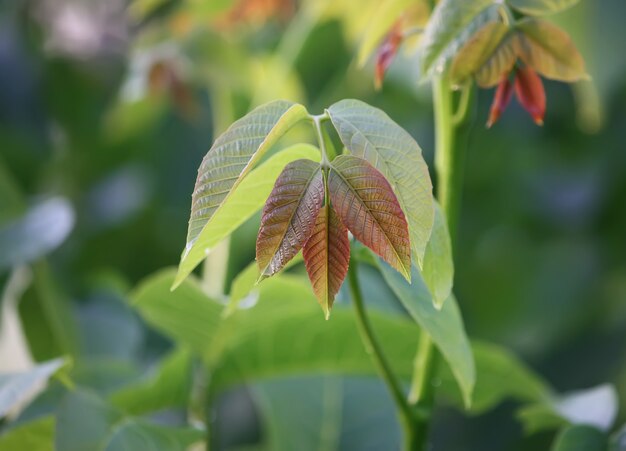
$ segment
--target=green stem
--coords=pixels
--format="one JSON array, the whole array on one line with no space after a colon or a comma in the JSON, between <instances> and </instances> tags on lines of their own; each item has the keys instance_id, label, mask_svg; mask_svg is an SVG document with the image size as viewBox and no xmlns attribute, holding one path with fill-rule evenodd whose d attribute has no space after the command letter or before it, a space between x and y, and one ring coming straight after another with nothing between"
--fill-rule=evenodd
<instances>
[{"instance_id":1,"label":"green stem","mask_svg":"<svg viewBox=\"0 0 626 451\"><path fill-rule=\"evenodd\" d=\"M460 146L456 145L455 137L459 126L465 121L471 100L472 88L468 86L463 89L458 106L455 111L453 104L453 95L450 83L446 76L433 79L433 101L435 124L435 164L437 175L437 196L447 220L451 238L454 243L459 211L461 194L462 157ZM409 396L409 402L418 411L424 411L429 416L432 411L434 402L434 386L432 382L436 370L439 357L430 337L426 332L422 330L414 365L413 379ZM420 433L415 435L417 443L413 444L413 449L423 450L427 449L427 441L429 420L417 423Z\"/></svg>"},{"instance_id":2,"label":"green stem","mask_svg":"<svg viewBox=\"0 0 626 451\"><path fill-rule=\"evenodd\" d=\"M351 260L348 272L348 280L353 304L355 309L358 328L367 353L371 356L375 363L380 374L388 388L396 405L402 426L404 430L405 442L405 451L417 449L411 445L415 442L416 426L416 417L412 408L406 400L404 392L391 367L378 340L377 340L372 327L367 316L358 280L358 263L355 258Z\"/></svg>"}]
</instances>

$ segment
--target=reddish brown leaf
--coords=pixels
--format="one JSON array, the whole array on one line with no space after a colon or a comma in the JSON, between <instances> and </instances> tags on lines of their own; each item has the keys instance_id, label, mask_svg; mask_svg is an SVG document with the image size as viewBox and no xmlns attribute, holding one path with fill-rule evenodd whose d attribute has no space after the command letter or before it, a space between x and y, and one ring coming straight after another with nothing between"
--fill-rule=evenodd
<instances>
[{"instance_id":1,"label":"reddish brown leaf","mask_svg":"<svg viewBox=\"0 0 626 451\"><path fill-rule=\"evenodd\" d=\"M497 121L510 102L513 90L513 86L509 79L509 75L507 73L500 82L495 92L493 101L491 106L489 118L485 127L489 128Z\"/></svg>"},{"instance_id":2,"label":"reddish brown leaf","mask_svg":"<svg viewBox=\"0 0 626 451\"><path fill-rule=\"evenodd\" d=\"M543 121L546 107L546 99L542 81L534 70L527 66L526 67L517 69L515 83L515 91L517 99L524 108L531 116L537 125L543 125Z\"/></svg>"},{"instance_id":3,"label":"reddish brown leaf","mask_svg":"<svg viewBox=\"0 0 626 451\"><path fill-rule=\"evenodd\" d=\"M394 25L389 32L378 50L376 58L375 75L375 84L376 90L380 88L386 72L394 58L403 39L403 34L401 28L401 21L399 20Z\"/></svg>"},{"instance_id":4,"label":"reddish brown leaf","mask_svg":"<svg viewBox=\"0 0 626 451\"><path fill-rule=\"evenodd\" d=\"M334 211L327 203L321 210L318 216L314 232L304 246L303 255L307 272L315 293L327 319L328 319L335 298L347 274L350 255L350 248L347 230Z\"/></svg>"},{"instance_id":5,"label":"reddish brown leaf","mask_svg":"<svg viewBox=\"0 0 626 451\"><path fill-rule=\"evenodd\" d=\"M310 160L301 159L288 164L278 178L263 210L261 225L256 244L256 258L262 276L270 276L281 270L286 263L294 257L313 233L317 217L324 201L324 183L320 165Z\"/></svg>"},{"instance_id":6,"label":"reddish brown leaf","mask_svg":"<svg viewBox=\"0 0 626 451\"><path fill-rule=\"evenodd\" d=\"M363 159L348 155L342 155L333 160L328 180L328 187L332 205L342 222L356 238L374 251L409 280L411 272L411 255L408 228L405 216L389 183L381 173Z\"/></svg>"}]
</instances>

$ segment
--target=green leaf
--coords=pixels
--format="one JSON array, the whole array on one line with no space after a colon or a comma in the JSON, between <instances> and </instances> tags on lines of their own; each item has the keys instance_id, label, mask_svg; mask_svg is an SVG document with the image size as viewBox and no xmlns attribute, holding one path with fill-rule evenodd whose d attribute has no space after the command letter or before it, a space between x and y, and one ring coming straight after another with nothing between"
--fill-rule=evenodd
<instances>
[{"instance_id":1,"label":"green leaf","mask_svg":"<svg viewBox=\"0 0 626 451\"><path fill-rule=\"evenodd\" d=\"M42 391L44 390L48 380L56 373L68 363L66 359L60 358L40 364L28 371L16 373L8 373L0 374L0 418L10 413L20 410Z\"/></svg>"},{"instance_id":2,"label":"green leaf","mask_svg":"<svg viewBox=\"0 0 626 451\"><path fill-rule=\"evenodd\" d=\"M520 31L518 42L519 47L518 53L521 60L540 74L547 78L567 82L572 82L590 78L586 72L584 60L567 33L549 22L543 20L526 18L520 21L516 26Z\"/></svg>"},{"instance_id":3,"label":"green leaf","mask_svg":"<svg viewBox=\"0 0 626 451\"><path fill-rule=\"evenodd\" d=\"M493 0L442 0L436 6L423 34L421 45L421 73L426 76L433 72L441 73L446 69L447 60L454 56L458 50L470 36L486 22L490 20L497 20L499 15L497 6L495 6Z\"/></svg>"},{"instance_id":4,"label":"green leaf","mask_svg":"<svg viewBox=\"0 0 626 451\"><path fill-rule=\"evenodd\" d=\"M343 100L332 105L327 111L344 145L352 154L365 159L384 175L393 189L408 223L411 247L417 261L421 264L434 220L432 185L427 167L418 144L406 131L392 120L382 111L357 100Z\"/></svg>"},{"instance_id":5,"label":"green leaf","mask_svg":"<svg viewBox=\"0 0 626 451\"><path fill-rule=\"evenodd\" d=\"M455 298L452 294L442 306L441 310L437 310L434 306L432 298L417 268L413 265L412 284L409 284L387 265L381 264L380 269L385 280L412 317L429 335L441 352L448 363L461 389L465 405L469 408L476 379L475 365L469 341L466 335L460 312Z\"/></svg>"},{"instance_id":6,"label":"green leaf","mask_svg":"<svg viewBox=\"0 0 626 451\"><path fill-rule=\"evenodd\" d=\"M566 428L561 431L557 437L551 449L553 451L605 451L607 446L607 438L602 432L590 426L582 425L574 425Z\"/></svg>"},{"instance_id":7,"label":"green leaf","mask_svg":"<svg viewBox=\"0 0 626 451\"><path fill-rule=\"evenodd\" d=\"M426 249L422 271L422 277L431 294L434 304L437 309L441 309L444 302L451 294L453 284L454 268L451 241L446 220L439 204L435 202L435 219L431 236Z\"/></svg>"},{"instance_id":8,"label":"green leaf","mask_svg":"<svg viewBox=\"0 0 626 451\"><path fill-rule=\"evenodd\" d=\"M4 432L0 437L0 449L9 451L13 450L17 451L21 450L34 451L53 451L54 439L54 427L55 421L53 416L46 416L39 419L19 425L16 427Z\"/></svg>"},{"instance_id":9,"label":"green leaf","mask_svg":"<svg viewBox=\"0 0 626 451\"><path fill-rule=\"evenodd\" d=\"M116 451L122 449L163 449L184 451L191 445L202 441L203 431L183 428L174 428L154 425L131 417L127 417L95 395L84 391L74 391L67 394L61 402L57 415L55 442L55 448L66 451Z\"/></svg>"},{"instance_id":10,"label":"green leaf","mask_svg":"<svg viewBox=\"0 0 626 451\"><path fill-rule=\"evenodd\" d=\"M206 257L206 250L214 247L258 211L266 201L279 174L288 163L300 159L309 159L318 162L320 155L318 149L308 144L297 144L281 150L250 172L233 192L229 199L215 214L205 228L202 234L181 263L178 276L175 283L175 287L191 272L196 265Z\"/></svg>"},{"instance_id":11,"label":"green leaf","mask_svg":"<svg viewBox=\"0 0 626 451\"><path fill-rule=\"evenodd\" d=\"M392 26L401 16L404 11L415 3L414 0L385 0L380 2L374 10L361 43L358 52L357 60L360 67L364 66L368 59L376 50L389 31Z\"/></svg>"},{"instance_id":12,"label":"green leaf","mask_svg":"<svg viewBox=\"0 0 626 451\"><path fill-rule=\"evenodd\" d=\"M216 369L211 386L218 392L238 384L280 377L317 373L369 376L378 375L370 356L364 351L352 311L340 306L334 308L332 321L321 321L315 298L306 279L285 274L268 279L258 286L258 298L255 304L239 310L216 325L222 315L212 307L216 304L207 298L193 278L187 280L173 293L168 289L174 277L174 270L158 272L144 281L138 291L140 312L165 308L164 314L153 314L146 319L154 327L184 345L192 345L200 334L189 334L187 323L195 330L195 317L212 316L201 330L205 340L197 352L213 363ZM502 347L480 342L472 345L478 376L473 395L472 412L479 413L493 407L508 397L534 403L545 402L551 395L545 383ZM413 360L418 341L417 325L413 322L392 314L370 311L369 316L396 374L407 383L411 379ZM440 375L442 381L441 390L448 398L462 402L455 376L445 366ZM451 309L456 313L456 304L449 298L442 311L435 310L429 298L424 303L434 315L441 315ZM175 383L160 386L162 390L175 390ZM388 272L404 281L394 270ZM174 323L178 323L178 330L171 330Z\"/></svg>"},{"instance_id":13,"label":"green leaf","mask_svg":"<svg viewBox=\"0 0 626 451\"><path fill-rule=\"evenodd\" d=\"M301 105L286 101L274 101L257 108L231 125L229 129L217 139L201 163L192 198L192 205L186 246L182 256L176 284L183 280L204 257L210 249L205 242L211 242L212 230L207 227L215 220L220 210L227 204L236 188L269 148L274 145L283 134L296 123L308 116L306 109Z\"/></svg>"},{"instance_id":14,"label":"green leaf","mask_svg":"<svg viewBox=\"0 0 626 451\"><path fill-rule=\"evenodd\" d=\"M542 403L540 404L530 404L519 409L516 415L523 427L526 435L534 434L541 431L557 429L569 425L570 423L559 415L549 404Z\"/></svg>"},{"instance_id":15,"label":"green leaf","mask_svg":"<svg viewBox=\"0 0 626 451\"><path fill-rule=\"evenodd\" d=\"M323 204L325 195L324 178L319 164L308 160L301 159L290 163L286 166L278 178L264 207L259 231L256 244L256 257L260 272L262 276L270 276L281 270L302 248L312 234L316 224L317 217Z\"/></svg>"},{"instance_id":16,"label":"green leaf","mask_svg":"<svg viewBox=\"0 0 626 451\"><path fill-rule=\"evenodd\" d=\"M260 382L253 386L253 392L262 413L264 428L264 436L267 437L268 448L274 451L297 451L383 450L400 449L401 433L393 403L385 387L381 382L367 378L342 378L334 376L309 376Z\"/></svg>"},{"instance_id":17,"label":"green leaf","mask_svg":"<svg viewBox=\"0 0 626 451\"><path fill-rule=\"evenodd\" d=\"M114 392L109 398L111 404L129 414L138 415L173 407L183 407L188 403L191 386L191 353L183 348L178 348L161 360L156 368L152 370L143 378Z\"/></svg>"},{"instance_id":18,"label":"green leaf","mask_svg":"<svg viewBox=\"0 0 626 451\"><path fill-rule=\"evenodd\" d=\"M303 249L303 255L306 269L314 291L327 319L328 319L335 298L347 274L350 255L350 245L347 230L334 211L327 202L317 217L317 222L313 233L306 243Z\"/></svg>"},{"instance_id":19,"label":"green leaf","mask_svg":"<svg viewBox=\"0 0 626 451\"><path fill-rule=\"evenodd\" d=\"M560 12L577 4L580 0L506 0L509 5L524 14L531 16L541 16Z\"/></svg>"},{"instance_id":20,"label":"green leaf","mask_svg":"<svg viewBox=\"0 0 626 451\"><path fill-rule=\"evenodd\" d=\"M171 270L163 270L150 277L145 282L141 283L132 296L134 306L145 320L161 332L178 342L186 345L199 354L204 355L219 325L223 306L216 301L206 297L198 285L193 283L181 284L173 295L165 295L172 283L173 279Z\"/></svg>"},{"instance_id":21,"label":"green leaf","mask_svg":"<svg viewBox=\"0 0 626 451\"><path fill-rule=\"evenodd\" d=\"M450 78L452 83L456 85L460 85L468 79L481 68L494 53L496 49L508 32L509 27L500 21L490 21L477 31L472 36L460 49L452 61L450 72Z\"/></svg>"},{"instance_id":22,"label":"green leaf","mask_svg":"<svg viewBox=\"0 0 626 451\"><path fill-rule=\"evenodd\" d=\"M332 206L342 222L355 237L381 257L410 281L411 253L407 222L397 199L389 183L384 176L364 159L349 155L341 155L333 160L328 178L328 188Z\"/></svg>"},{"instance_id":23,"label":"green leaf","mask_svg":"<svg viewBox=\"0 0 626 451\"><path fill-rule=\"evenodd\" d=\"M478 86L485 88L492 87L496 85L506 76L511 72L517 60L519 44L519 38L518 33L510 33L507 37L503 39L491 55L474 74Z\"/></svg>"},{"instance_id":24,"label":"green leaf","mask_svg":"<svg viewBox=\"0 0 626 451\"><path fill-rule=\"evenodd\" d=\"M66 199L58 197L49 199L34 206L28 210L24 216L12 222L0 225L0 271L13 266L31 262L57 248L66 238L72 229L75 221L75 214L71 205Z\"/></svg>"}]
</instances>

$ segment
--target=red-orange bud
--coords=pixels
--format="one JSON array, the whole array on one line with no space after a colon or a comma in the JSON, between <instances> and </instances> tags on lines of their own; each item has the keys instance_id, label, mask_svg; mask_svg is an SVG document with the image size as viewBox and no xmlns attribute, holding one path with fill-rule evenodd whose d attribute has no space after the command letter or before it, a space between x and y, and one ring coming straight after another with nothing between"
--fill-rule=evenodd
<instances>
[{"instance_id":1,"label":"red-orange bud","mask_svg":"<svg viewBox=\"0 0 626 451\"><path fill-rule=\"evenodd\" d=\"M505 110L509 103L513 92L513 86L509 79L508 74L505 74L499 84L495 92L494 98L491 106L489 118L485 127L489 128L499 119L503 111Z\"/></svg>"},{"instance_id":2,"label":"red-orange bud","mask_svg":"<svg viewBox=\"0 0 626 451\"><path fill-rule=\"evenodd\" d=\"M385 74L398 51L400 45L404 37L401 30L400 21L397 21L394 25L379 48L376 56L375 79L375 85L376 89L380 89Z\"/></svg>"},{"instance_id":3,"label":"red-orange bud","mask_svg":"<svg viewBox=\"0 0 626 451\"><path fill-rule=\"evenodd\" d=\"M517 69L515 83L515 91L518 101L531 116L536 124L542 126L546 107L546 97L542 81L538 74L527 65L526 67Z\"/></svg>"}]
</instances>

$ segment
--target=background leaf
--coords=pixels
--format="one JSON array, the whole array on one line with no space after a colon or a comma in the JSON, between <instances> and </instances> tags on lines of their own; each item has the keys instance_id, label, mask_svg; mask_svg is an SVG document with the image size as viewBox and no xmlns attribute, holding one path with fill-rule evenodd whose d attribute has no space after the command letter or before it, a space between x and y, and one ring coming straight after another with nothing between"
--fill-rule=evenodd
<instances>
[{"instance_id":1,"label":"background leaf","mask_svg":"<svg viewBox=\"0 0 626 451\"><path fill-rule=\"evenodd\" d=\"M553 445L552 451L605 451L607 444L607 439L605 435L594 427L582 425L576 425L567 427L560 432Z\"/></svg>"},{"instance_id":2,"label":"background leaf","mask_svg":"<svg viewBox=\"0 0 626 451\"><path fill-rule=\"evenodd\" d=\"M55 448L70 451L113 451L123 449L165 449L179 451L186 451L190 445L201 441L204 435L202 431L185 428L177 428L153 425L144 421L125 416L114 408L92 393L84 391L74 391L67 394L61 402L57 417L55 440Z\"/></svg>"},{"instance_id":3,"label":"background leaf","mask_svg":"<svg viewBox=\"0 0 626 451\"><path fill-rule=\"evenodd\" d=\"M364 159L348 155L341 155L333 160L328 179L328 188L332 205L341 221L356 238L380 256L410 281L411 253L407 222L393 190L384 176Z\"/></svg>"},{"instance_id":4,"label":"background leaf","mask_svg":"<svg viewBox=\"0 0 626 451\"><path fill-rule=\"evenodd\" d=\"M48 380L68 362L64 358L59 358L38 365L31 370L25 372L0 374L0 418L17 409L22 408L39 393L44 390Z\"/></svg>"},{"instance_id":5,"label":"background leaf","mask_svg":"<svg viewBox=\"0 0 626 451\"><path fill-rule=\"evenodd\" d=\"M43 451L53 451L55 420L53 416L45 416L45 417L19 425L3 433L0 437L0 449L9 451L14 450Z\"/></svg>"},{"instance_id":6,"label":"background leaf","mask_svg":"<svg viewBox=\"0 0 626 451\"><path fill-rule=\"evenodd\" d=\"M556 26L547 21L536 19L524 19L515 26L522 31L517 41L519 46L518 53L521 60L527 65L531 67L544 77L566 82L572 82L589 78L586 72L584 60L568 34Z\"/></svg>"},{"instance_id":7,"label":"background leaf","mask_svg":"<svg viewBox=\"0 0 626 451\"><path fill-rule=\"evenodd\" d=\"M263 209L261 224L256 243L256 259L262 276L270 276L281 270L299 251L314 231L317 217L323 204L325 195L324 178L319 164L311 161L302 159L289 163L279 176Z\"/></svg>"},{"instance_id":8,"label":"background leaf","mask_svg":"<svg viewBox=\"0 0 626 451\"><path fill-rule=\"evenodd\" d=\"M201 260L196 252L191 258L190 253L194 247L200 247L200 255L206 252L202 245L206 235L205 229L219 210L229 199L231 193L270 147L293 125L306 117L308 113L302 105L280 100L260 106L231 125L227 131L218 138L204 158L200 166L192 199L191 213L186 247L181 258L180 273L177 279L177 284L186 277Z\"/></svg>"},{"instance_id":9,"label":"background leaf","mask_svg":"<svg viewBox=\"0 0 626 451\"><path fill-rule=\"evenodd\" d=\"M0 226L0 271L13 266L30 262L37 259L58 247L66 238L74 226L75 216L74 210L71 205L65 198L55 197L35 205L21 218L12 222L6 223Z\"/></svg>"},{"instance_id":10,"label":"background leaf","mask_svg":"<svg viewBox=\"0 0 626 451\"><path fill-rule=\"evenodd\" d=\"M357 100L343 100L334 104L327 110L332 122L344 145L350 153L366 160L383 174L392 187L408 222L411 247L417 259L421 264L434 220L432 185L427 166L422 156L422 152L416 141L384 112Z\"/></svg>"},{"instance_id":11,"label":"background leaf","mask_svg":"<svg viewBox=\"0 0 626 451\"><path fill-rule=\"evenodd\" d=\"M303 255L306 269L314 291L327 319L336 296L347 274L350 256L350 246L347 230L328 203L319 212L313 233L303 248Z\"/></svg>"},{"instance_id":12,"label":"background leaf","mask_svg":"<svg viewBox=\"0 0 626 451\"><path fill-rule=\"evenodd\" d=\"M577 4L580 0L505 0L509 5L524 14L531 16L541 16L560 12Z\"/></svg>"}]
</instances>

